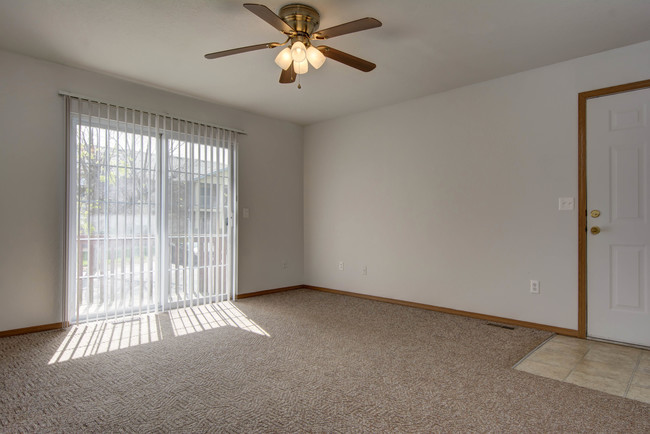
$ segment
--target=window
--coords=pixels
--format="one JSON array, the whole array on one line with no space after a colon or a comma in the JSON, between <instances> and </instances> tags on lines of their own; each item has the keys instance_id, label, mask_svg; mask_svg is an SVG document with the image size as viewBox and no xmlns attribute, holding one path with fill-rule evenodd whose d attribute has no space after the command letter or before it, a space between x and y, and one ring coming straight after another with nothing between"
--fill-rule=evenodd
<instances>
[{"instance_id":1,"label":"window","mask_svg":"<svg viewBox=\"0 0 650 434\"><path fill-rule=\"evenodd\" d=\"M227 300L234 296L236 286L235 265L236 234L234 208L229 205L235 194L237 133L219 128L85 99L67 96L69 167L68 173L67 318L72 321L99 319Z\"/></svg>"}]
</instances>

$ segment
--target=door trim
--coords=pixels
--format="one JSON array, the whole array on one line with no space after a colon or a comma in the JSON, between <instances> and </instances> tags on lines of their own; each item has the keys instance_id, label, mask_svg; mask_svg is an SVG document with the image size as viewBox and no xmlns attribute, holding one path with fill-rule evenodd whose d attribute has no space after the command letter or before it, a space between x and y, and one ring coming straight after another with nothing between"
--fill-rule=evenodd
<instances>
[{"instance_id":1,"label":"door trim","mask_svg":"<svg viewBox=\"0 0 650 434\"><path fill-rule=\"evenodd\" d=\"M643 89L650 88L650 79L636 82L579 93L578 98L578 207L579 214L578 221L578 335L582 338L587 338L587 211L587 188L586 153L587 139L586 135L587 109L587 100L594 98Z\"/></svg>"}]
</instances>

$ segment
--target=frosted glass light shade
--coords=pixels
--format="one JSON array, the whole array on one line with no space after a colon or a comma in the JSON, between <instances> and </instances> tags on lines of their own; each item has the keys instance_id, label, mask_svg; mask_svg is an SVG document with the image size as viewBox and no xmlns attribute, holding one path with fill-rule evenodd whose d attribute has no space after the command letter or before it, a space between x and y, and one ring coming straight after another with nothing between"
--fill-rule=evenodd
<instances>
[{"instance_id":1,"label":"frosted glass light shade","mask_svg":"<svg viewBox=\"0 0 650 434\"><path fill-rule=\"evenodd\" d=\"M325 61L325 57L318 49L313 46L311 46L307 49L306 56L309 62L315 69L319 69Z\"/></svg>"},{"instance_id":2,"label":"frosted glass light shade","mask_svg":"<svg viewBox=\"0 0 650 434\"><path fill-rule=\"evenodd\" d=\"M294 71L298 74L304 74L308 72L308 62L306 59L301 62L294 62Z\"/></svg>"},{"instance_id":3,"label":"frosted glass light shade","mask_svg":"<svg viewBox=\"0 0 650 434\"><path fill-rule=\"evenodd\" d=\"M305 60L306 58L306 48L305 46L302 42L298 41L294 43L293 44L291 50L291 55L294 62L299 63Z\"/></svg>"},{"instance_id":4,"label":"frosted glass light shade","mask_svg":"<svg viewBox=\"0 0 650 434\"><path fill-rule=\"evenodd\" d=\"M292 61L293 61L290 48L286 47L279 53L275 59L275 63L282 69L285 70L290 66Z\"/></svg>"}]
</instances>

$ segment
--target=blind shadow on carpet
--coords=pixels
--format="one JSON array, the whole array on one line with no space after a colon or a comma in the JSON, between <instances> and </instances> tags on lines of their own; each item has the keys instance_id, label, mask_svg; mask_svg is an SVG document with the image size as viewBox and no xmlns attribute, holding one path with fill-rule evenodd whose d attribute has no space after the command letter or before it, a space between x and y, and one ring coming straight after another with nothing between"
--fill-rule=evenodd
<instances>
[{"instance_id":1,"label":"blind shadow on carpet","mask_svg":"<svg viewBox=\"0 0 650 434\"><path fill-rule=\"evenodd\" d=\"M70 327L64 339L50 360L49 364L67 361L146 344L159 341L170 336L177 337L223 327L235 327L257 334L269 336L265 331L243 313L232 301L223 302L176 309L162 313L137 315L113 320L103 320L84 323Z\"/></svg>"}]
</instances>

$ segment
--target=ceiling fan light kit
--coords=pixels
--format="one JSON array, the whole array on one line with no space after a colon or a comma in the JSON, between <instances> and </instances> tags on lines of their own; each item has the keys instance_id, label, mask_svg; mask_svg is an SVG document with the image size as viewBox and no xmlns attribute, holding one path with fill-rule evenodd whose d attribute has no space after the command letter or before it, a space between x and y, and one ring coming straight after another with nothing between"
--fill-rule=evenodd
<instances>
[{"instance_id":1,"label":"ceiling fan light kit","mask_svg":"<svg viewBox=\"0 0 650 434\"><path fill-rule=\"evenodd\" d=\"M291 54L291 50L288 46L281 51L280 52L275 59L275 63L283 70L288 68L292 64L293 60Z\"/></svg>"},{"instance_id":2,"label":"ceiling fan light kit","mask_svg":"<svg viewBox=\"0 0 650 434\"><path fill-rule=\"evenodd\" d=\"M320 51L313 46L310 46L307 50L307 58L309 62L315 69L319 69L323 64L325 62L326 58Z\"/></svg>"},{"instance_id":3,"label":"ceiling fan light kit","mask_svg":"<svg viewBox=\"0 0 650 434\"><path fill-rule=\"evenodd\" d=\"M275 58L275 62L282 70L280 77L280 83L293 83L298 75L308 73L310 63L314 69L318 69L324 64L326 57L365 72L369 72L375 68L375 64L341 51L322 45L316 46L312 45L313 40L323 40L342 35L382 26L379 20L369 17L342 24L319 31L320 15L313 7L302 4L289 4L282 7L277 15L266 6L259 4L245 3L244 7L262 19L287 36L287 40L283 43L275 42L266 43L211 53L204 55L208 60L246 52L269 48L274 48L287 45Z\"/></svg>"},{"instance_id":4,"label":"ceiling fan light kit","mask_svg":"<svg viewBox=\"0 0 650 434\"><path fill-rule=\"evenodd\" d=\"M306 48L304 44L300 41L297 41L291 44L291 55L294 62L301 62L305 60L306 58Z\"/></svg>"},{"instance_id":5,"label":"ceiling fan light kit","mask_svg":"<svg viewBox=\"0 0 650 434\"><path fill-rule=\"evenodd\" d=\"M298 62L294 61L293 66L296 73L296 74L300 75L304 74L308 72L308 61L306 60L302 60L304 61Z\"/></svg>"}]
</instances>

